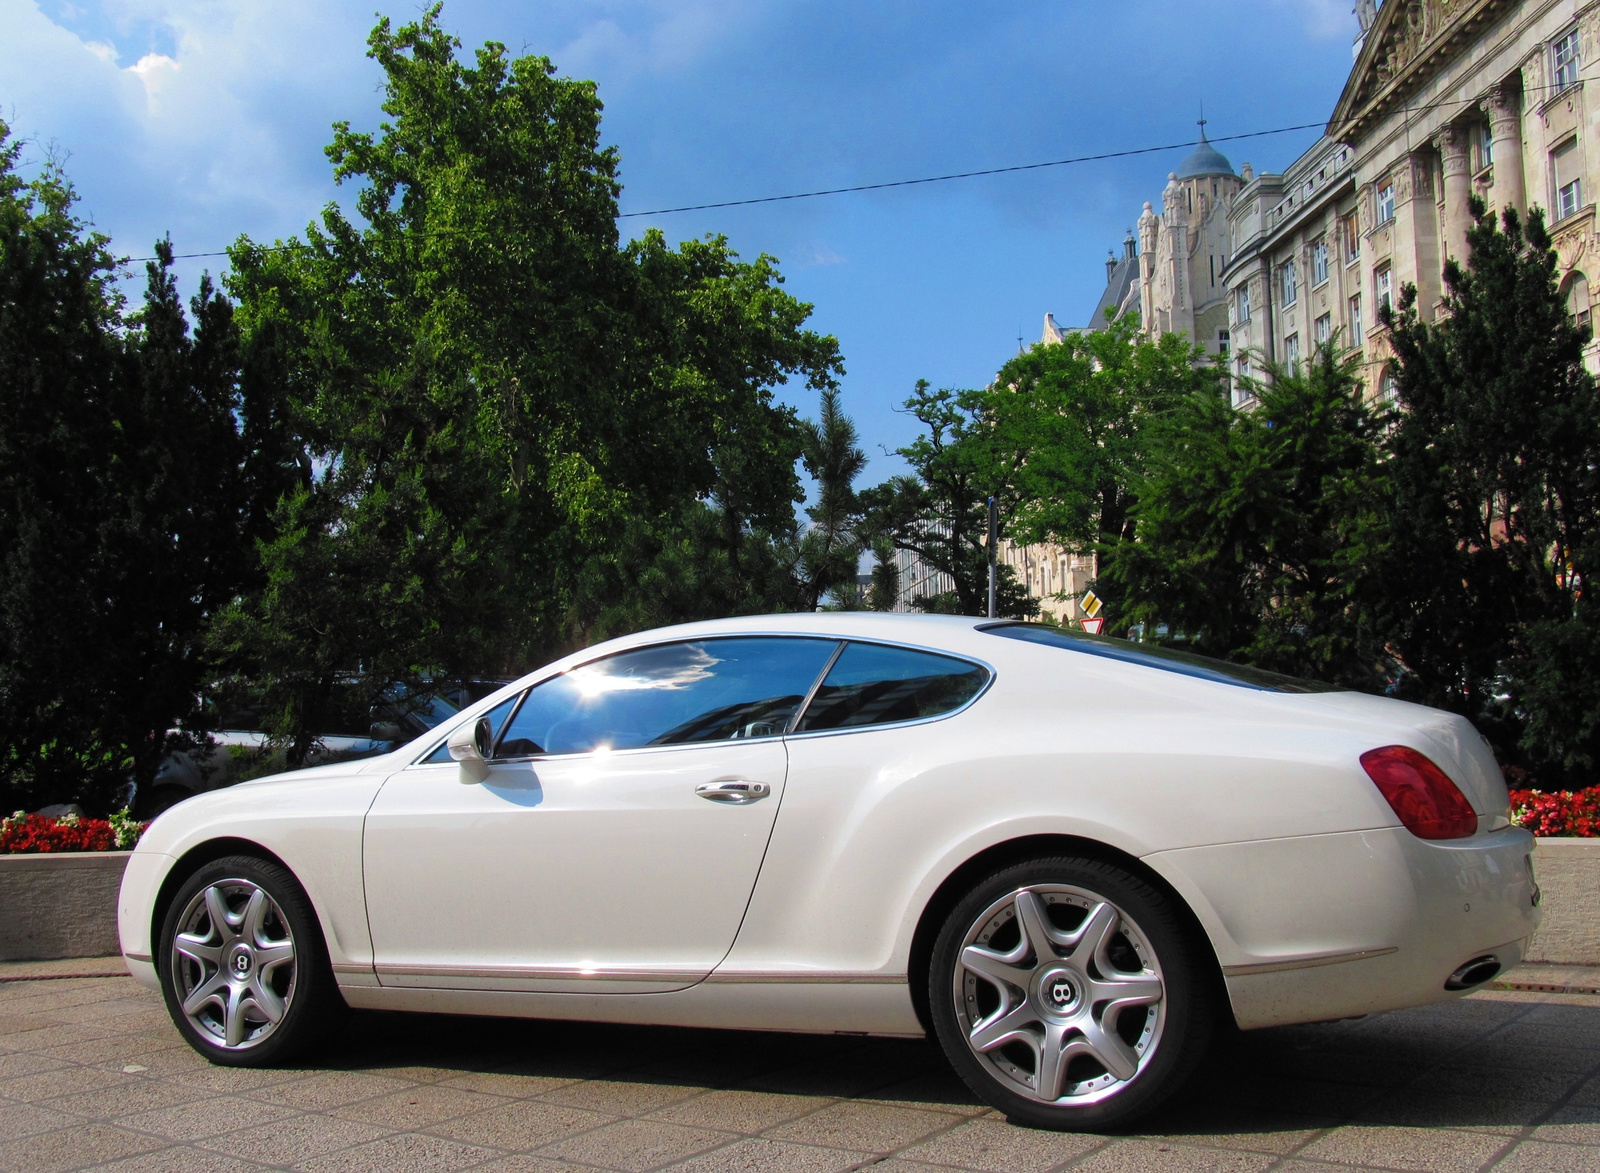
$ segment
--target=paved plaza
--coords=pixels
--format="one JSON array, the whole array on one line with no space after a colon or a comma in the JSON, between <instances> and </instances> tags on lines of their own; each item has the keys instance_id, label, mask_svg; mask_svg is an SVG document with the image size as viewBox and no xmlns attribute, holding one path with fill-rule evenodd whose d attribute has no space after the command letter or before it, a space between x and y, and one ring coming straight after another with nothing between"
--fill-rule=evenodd
<instances>
[{"instance_id":1,"label":"paved plaza","mask_svg":"<svg viewBox=\"0 0 1600 1173\"><path fill-rule=\"evenodd\" d=\"M820 1173L870 1167L882 1173L1217 1170L1307 1172L1337 1168L1446 1171L1600 1171L1600 996L1491 990L1444 1006L1331 1025L1278 1029L1230 1038L1214 1052L1184 1100L1127 1136L1060 1135L1014 1127L975 1101L949 1072L932 1044L847 1038L374 1014L359 1014L323 1055L303 1069L254 1071L211 1067L183 1045L156 997L124 976L0 982L0 1169L39 1173L90 1168L204 1173L289 1168L328 1173L425 1170L548 1173L569 1170L790 1170Z\"/></svg>"}]
</instances>

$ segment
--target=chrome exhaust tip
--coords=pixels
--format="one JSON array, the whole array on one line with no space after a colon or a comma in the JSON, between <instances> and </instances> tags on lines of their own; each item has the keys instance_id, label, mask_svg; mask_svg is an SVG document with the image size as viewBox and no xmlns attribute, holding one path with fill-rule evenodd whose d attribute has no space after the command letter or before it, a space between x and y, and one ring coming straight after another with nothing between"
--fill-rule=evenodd
<instances>
[{"instance_id":1,"label":"chrome exhaust tip","mask_svg":"<svg viewBox=\"0 0 1600 1173\"><path fill-rule=\"evenodd\" d=\"M1501 971L1502 965L1495 955L1484 955L1468 961L1456 969L1445 982L1444 989L1451 991L1463 990L1484 984L1494 978Z\"/></svg>"}]
</instances>

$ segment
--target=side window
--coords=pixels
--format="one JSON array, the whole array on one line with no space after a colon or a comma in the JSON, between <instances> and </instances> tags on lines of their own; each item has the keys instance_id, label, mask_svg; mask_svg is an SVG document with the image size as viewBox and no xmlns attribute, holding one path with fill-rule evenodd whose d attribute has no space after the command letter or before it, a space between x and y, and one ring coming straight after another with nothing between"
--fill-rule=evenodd
<instances>
[{"instance_id":1,"label":"side window","mask_svg":"<svg viewBox=\"0 0 1600 1173\"><path fill-rule=\"evenodd\" d=\"M780 737L838 645L834 640L776 637L734 637L671 644L622 653L583 666L534 686L501 737L495 757L506 758L752 738Z\"/></svg>"},{"instance_id":2,"label":"side window","mask_svg":"<svg viewBox=\"0 0 1600 1173\"><path fill-rule=\"evenodd\" d=\"M971 700L988 682L990 672L979 666L943 655L863 643L850 643L831 669L802 718L796 732L836 729L909 721L951 712Z\"/></svg>"},{"instance_id":3,"label":"side window","mask_svg":"<svg viewBox=\"0 0 1600 1173\"><path fill-rule=\"evenodd\" d=\"M499 732L520 696L514 696L497 705L484 715L490 721L492 730ZM450 763L454 760L450 757L448 742L441 744L423 760L422 764Z\"/></svg>"}]
</instances>

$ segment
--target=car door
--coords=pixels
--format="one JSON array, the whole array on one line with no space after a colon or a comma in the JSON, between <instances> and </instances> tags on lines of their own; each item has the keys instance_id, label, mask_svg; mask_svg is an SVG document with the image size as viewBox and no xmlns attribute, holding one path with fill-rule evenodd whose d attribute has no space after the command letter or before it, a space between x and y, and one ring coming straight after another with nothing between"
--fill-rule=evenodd
<instances>
[{"instance_id":1,"label":"car door","mask_svg":"<svg viewBox=\"0 0 1600 1173\"><path fill-rule=\"evenodd\" d=\"M602 658L542 682L492 715L494 748L485 782L470 783L442 749L388 779L366 818L364 874L378 976L383 985L583 992L652 992L681 988L702 979L729 950L744 915L782 797L788 763L782 735L838 647L836 641L778 637L727 637L655 645Z\"/></svg>"}]
</instances>

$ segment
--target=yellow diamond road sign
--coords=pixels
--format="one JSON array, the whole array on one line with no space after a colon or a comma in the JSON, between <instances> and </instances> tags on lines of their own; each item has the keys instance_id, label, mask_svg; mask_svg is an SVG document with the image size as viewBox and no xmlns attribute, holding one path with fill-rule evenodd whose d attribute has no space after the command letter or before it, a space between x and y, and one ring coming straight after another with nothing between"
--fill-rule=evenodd
<instances>
[{"instance_id":1,"label":"yellow diamond road sign","mask_svg":"<svg viewBox=\"0 0 1600 1173\"><path fill-rule=\"evenodd\" d=\"M1102 600L1091 591L1087 591L1084 596L1080 605L1085 616L1092 619L1097 617L1103 606Z\"/></svg>"}]
</instances>

